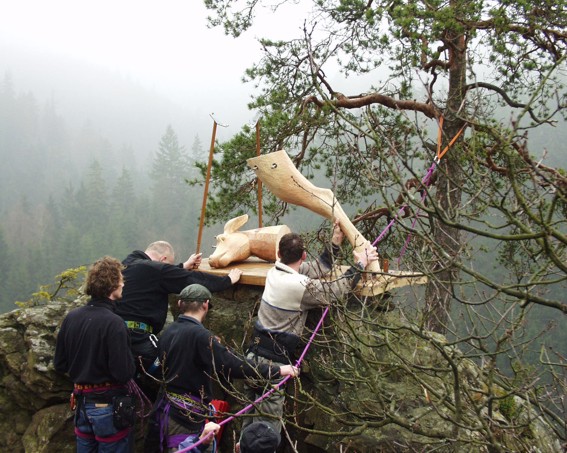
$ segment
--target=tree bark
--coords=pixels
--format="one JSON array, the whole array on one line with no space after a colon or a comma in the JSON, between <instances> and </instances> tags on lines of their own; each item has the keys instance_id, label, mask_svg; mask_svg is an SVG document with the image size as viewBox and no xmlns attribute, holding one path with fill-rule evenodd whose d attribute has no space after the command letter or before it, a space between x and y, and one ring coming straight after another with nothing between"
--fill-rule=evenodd
<instances>
[{"instance_id":1,"label":"tree bark","mask_svg":"<svg viewBox=\"0 0 567 453\"><path fill-rule=\"evenodd\" d=\"M453 260L457 258L461 249L461 238L459 230L446 225L442 218L435 217L431 219L434 230L435 247L431 249L440 251L434 258L433 272L426 289L425 298L425 327L429 330L442 333L446 332L450 308L454 290L453 285L458 279L458 270L453 264ZM447 41L449 52L449 84L448 97L443 128L443 147L456 135L463 125L463 121L459 117L459 110L462 106L466 91L466 37L462 34L452 34L448 32ZM462 169L459 163L459 146L457 141L441 160L438 166L435 200L444 217L453 220L459 215L459 208L461 203L463 178ZM458 1L453 1L453 6L458 7Z\"/></svg>"}]
</instances>

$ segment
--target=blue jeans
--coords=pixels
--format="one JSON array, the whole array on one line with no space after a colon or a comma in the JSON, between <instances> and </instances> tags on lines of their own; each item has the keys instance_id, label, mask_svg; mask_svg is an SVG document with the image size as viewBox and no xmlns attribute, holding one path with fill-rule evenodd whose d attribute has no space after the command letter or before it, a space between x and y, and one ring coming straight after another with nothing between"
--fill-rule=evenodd
<instances>
[{"instance_id":1,"label":"blue jeans","mask_svg":"<svg viewBox=\"0 0 567 453\"><path fill-rule=\"evenodd\" d=\"M77 406L75 417L75 430L77 445L77 453L129 453L131 450L131 435L134 431L130 428L120 430L116 429L113 422L113 408L112 404L106 404L84 403Z\"/></svg>"}]
</instances>

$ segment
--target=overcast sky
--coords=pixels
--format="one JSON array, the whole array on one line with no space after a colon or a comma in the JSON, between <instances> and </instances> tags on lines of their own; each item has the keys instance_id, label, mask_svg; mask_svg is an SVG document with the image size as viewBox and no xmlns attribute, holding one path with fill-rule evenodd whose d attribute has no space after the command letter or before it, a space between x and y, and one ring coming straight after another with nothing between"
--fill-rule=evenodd
<instances>
[{"instance_id":1,"label":"overcast sky","mask_svg":"<svg viewBox=\"0 0 567 453\"><path fill-rule=\"evenodd\" d=\"M269 33L271 37L284 37L297 34L303 18L296 14L290 16L284 22L281 15L266 14L252 31L237 39L224 36L222 29L207 29L206 24L207 11L200 0L99 0L95 2L80 0L0 0L0 43L5 46L23 46L37 52L62 55L108 68L181 103L201 103L209 113L214 113L220 122L235 119L232 113L224 113L225 105L231 105L231 111L239 111L253 119L253 113L247 113L246 105L253 87L240 84L243 73L261 54L256 38Z\"/></svg>"}]
</instances>

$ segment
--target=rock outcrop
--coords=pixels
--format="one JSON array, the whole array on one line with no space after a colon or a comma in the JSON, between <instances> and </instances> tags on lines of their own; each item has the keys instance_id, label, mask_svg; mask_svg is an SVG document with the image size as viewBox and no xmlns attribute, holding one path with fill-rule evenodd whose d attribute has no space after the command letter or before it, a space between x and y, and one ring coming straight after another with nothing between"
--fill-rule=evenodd
<instances>
[{"instance_id":1,"label":"rock outcrop","mask_svg":"<svg viewBox=\"0 0 567 453\"><path fill-rule=\"evenodd\" d=\"M52 452L74 451L74 436L72 426L72 413L69 409L68 401L72 386L69 380L55 372L52 364L57 329L68 310L85 302L78 300L72 304L53 302L48 305L14 310L0 317L0 411L2 415L0 419L0 447L1 451Z\"/></svg>"},{"instance_id":2,"label":"rock outcrop","mask_svg":"<svg viewBox=\"0 0 567 453\"><path fill-rule=\"evenodd\" d=\"M526 451L525 446L530 444L535 452L560 452L559 442L547 425L520 400L507 399L514 407L514 415L506 414L498 405L486 401L490 393L482 370L455 347L444 347L445 339L441 336L413 330L402 321L395 310L375 315L371 323L363 318L348 318L348 312L339 310L330 314L318 338L324 340L313 346L303 364L301 380L286 389L297 401L288 406L288 434L299 452L478 451L491 451L487 438L498 443L503 451ZM52 360L58 327L67 311L86 302L80 299L72 303L52 302L41 306L17 309L0 317L0 451L36 453L74 451L73 414L67 405L73 383L54 371ZM206 325L236 350L244 347L263 288L239 284L236 289L215 295L215 307L210 314ZM239 421L228 424L220 451L231 452ZM243 406L237 395L224 396L236 411ZM521 423L521 430L506 430L494 425L499 419L505 427ZM311 316L313 324L319 319L321 312L316 310ZM280 451L294 451L285 441Z\"/></svg>"}]
</instances>

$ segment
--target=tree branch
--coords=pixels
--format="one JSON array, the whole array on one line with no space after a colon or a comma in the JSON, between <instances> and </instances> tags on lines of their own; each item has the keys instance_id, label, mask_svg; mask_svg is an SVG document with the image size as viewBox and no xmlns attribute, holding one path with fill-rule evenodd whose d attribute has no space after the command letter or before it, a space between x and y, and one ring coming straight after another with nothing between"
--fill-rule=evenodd
<instances>
[{"instance_id":1,"label":"tree branch","mask_svg":"<svg viewBox=\"0 0 567 453\"><path fill-rule=\"evenodd\" d=\"M520 103L511 99L505 91L499 87L485 82L474 82L476 83L465 85L465 91L477 88L483 88L491 90L497 92L504 100L509 106L516 108L520 108L525 109L530 115L533 120L538 124L549 123L548 121L544 121L537 118L534 113L531 107L526 104Z\"/></svg>"},{"instance_id":2,"label":"tree branch","mask_svg":"<svg viewBox=\"0 0 567 453\"><path fill-rule=\"evenodd\" d=\"M331 106L337 108L352 109L356 109L374 104L379 104L392 109L401 110L407 110L420 112L429 118L438 118L442 114L432 104L406 100L399 100L389 96L383 95L378 93L362 94L354 96L346 96L337 92L333 92L336 98L335 100L321 100L313 95L308 96L303 99L301 106L301 112L303 112L309 104L314 104L319 108L326 106Z\"/></svg>"}]
</instances>

